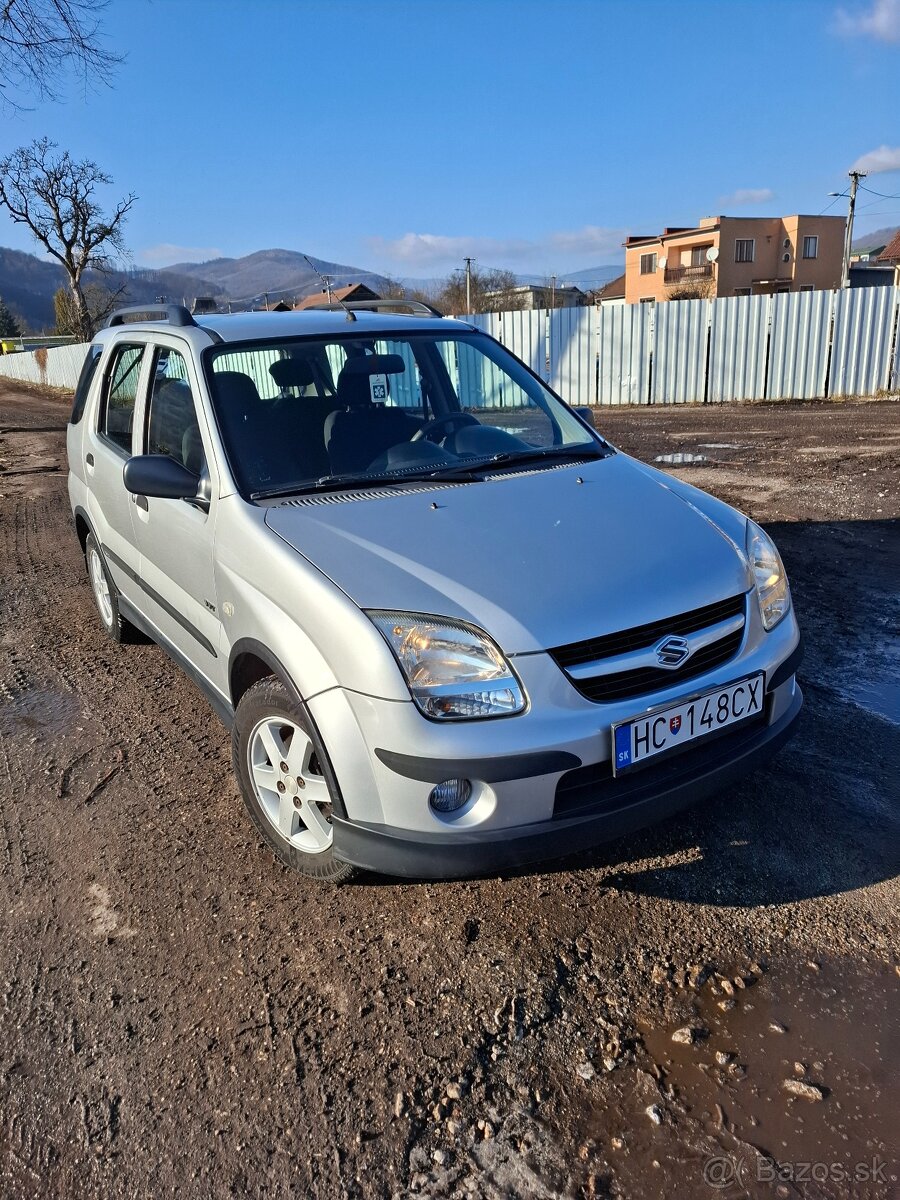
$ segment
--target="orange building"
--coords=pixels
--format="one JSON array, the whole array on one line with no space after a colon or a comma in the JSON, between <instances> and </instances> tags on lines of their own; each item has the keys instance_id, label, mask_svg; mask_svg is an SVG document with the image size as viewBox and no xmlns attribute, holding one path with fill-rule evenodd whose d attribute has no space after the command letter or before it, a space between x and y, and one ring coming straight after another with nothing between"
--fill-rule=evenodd
<instances>
[{"instance_id":1,"label":"orange building","mask_svg":"<svg viewBox=\"0 0 900 1200\"><path fill-rule=\"evenodd\" d=\"M796 215L770 218L738 218L723 216L703 218L695 228L668 227L658 236L631 236L626 241L625 303L708 296L719 297L834 288L840 286L845 224L844 217Z\"/></svg>"}]
</instances>

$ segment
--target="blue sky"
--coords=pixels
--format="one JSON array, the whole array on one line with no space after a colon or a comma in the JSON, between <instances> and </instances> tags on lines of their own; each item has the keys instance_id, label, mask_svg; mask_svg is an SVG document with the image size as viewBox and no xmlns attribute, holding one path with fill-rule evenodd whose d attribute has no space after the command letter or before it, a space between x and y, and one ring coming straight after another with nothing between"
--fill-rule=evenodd
<instances>
[{"instance_id":1,"label":"blue sky","mask_svg":"<svg viewBox=\"0 0 900 1200\"><path fill-rule=\"evenodd\" d=\"M280 246L405 277L441 275L471 253L482 265L559 274L618 260L624 235L694 222L702 215L819 212L847 185L846 170L877 150L882 171L864 182L885 195L900 194L900 0L542 0L114 0L102 19L107 43L128 56L111 85L86 94L74 81L62 101L4 117L3 142L9 148L45 134L76 155L93 158L115 178L109 197L133 190L139 196L125 233L136 264L158 266ZM900 202L860 192L859 231L900 223ZM0 243L31 251L29 235L0 215Z\"/></svg>"}]
</instances>

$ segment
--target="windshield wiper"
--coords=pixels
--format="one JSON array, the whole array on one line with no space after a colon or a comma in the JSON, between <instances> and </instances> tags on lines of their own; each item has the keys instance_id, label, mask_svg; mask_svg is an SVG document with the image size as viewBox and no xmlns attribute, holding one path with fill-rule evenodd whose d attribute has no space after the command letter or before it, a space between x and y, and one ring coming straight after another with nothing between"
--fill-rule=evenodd
<instances>
[{"instance_id":1,"label":"windshield wiper","mask_svg":"<svg viewBox=\"0 0 900 1200\"><path fill-rule=\"evenodd\" d=\"M313 481L300 481L275 488L255 491L250 496L251 500L269 499L292 495L300 495L346 488L359 489L390 485L400 485L410 482L426 482L439 477L454 482L480 482L483 476L472 470L456 467L453 463L444 468L423 470L400 475L395 473L372 475L343 474L327 475Z\"/></svg>"},{"instance_id":2,"label":"windshield wiper","mask_svg":"<svg viewBox=\"0 0 900 1200\"><path fill-rule=\"evenodd\" d=\"M536 461L558 458L587 459L600 459L608 456L611 452L596 444L588 444L553 447L518 452L512 451L495 454L486 462L478 466L483 469L512 464L523 464Z\"/></svg>"}]
</instances>

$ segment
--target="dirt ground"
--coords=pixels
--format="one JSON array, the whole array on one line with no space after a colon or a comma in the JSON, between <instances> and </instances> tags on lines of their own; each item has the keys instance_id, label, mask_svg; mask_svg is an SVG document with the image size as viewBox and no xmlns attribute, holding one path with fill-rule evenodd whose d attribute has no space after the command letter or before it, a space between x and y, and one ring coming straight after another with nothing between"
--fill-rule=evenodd
<instances>
[{"instance_id":1,"label":"dirt ground","mask_svg":"<svg viewBox=\"0 0 900 1200\"><path fill-rule=\"evenodd\" d=\"M5 386L0 393L0 1197L20 1197L604 1197L886 1197L900 1195L900 947L898 939L900 848L900 404L888 402L602 410L596 422L621 448L662 465L740 506L768 527L783 550L806 643L802 730L774 762L736 789L657 827L546 869L474 882L411 885L372 877L331 892L287 873L255 839L231 778L228 736L192 685L155 645L114 646L101 631L70 522L65 487L63 402Z\"/></svg>"}]
</instances>

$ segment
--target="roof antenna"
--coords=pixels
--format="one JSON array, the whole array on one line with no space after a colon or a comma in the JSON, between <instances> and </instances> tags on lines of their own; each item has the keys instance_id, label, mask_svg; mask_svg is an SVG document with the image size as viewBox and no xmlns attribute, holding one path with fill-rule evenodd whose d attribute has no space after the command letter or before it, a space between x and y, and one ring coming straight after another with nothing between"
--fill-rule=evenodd
<instances>
[{"instance_id":1,"label":"roof antenna","mask_svg":"<svg viewBox=\"0 0 900 1200\"><path fill-rule=\"evenodd\" d=\"M303 254L302 256L314 272L320 279L325 286L326 292L330 292L329 283L325 276L315 267L313 263L307 255ZM337 302L345 312L348 321L357 321L356 314L346 305L342 299L338 298Z\"/></svg>"}]
</instances>

